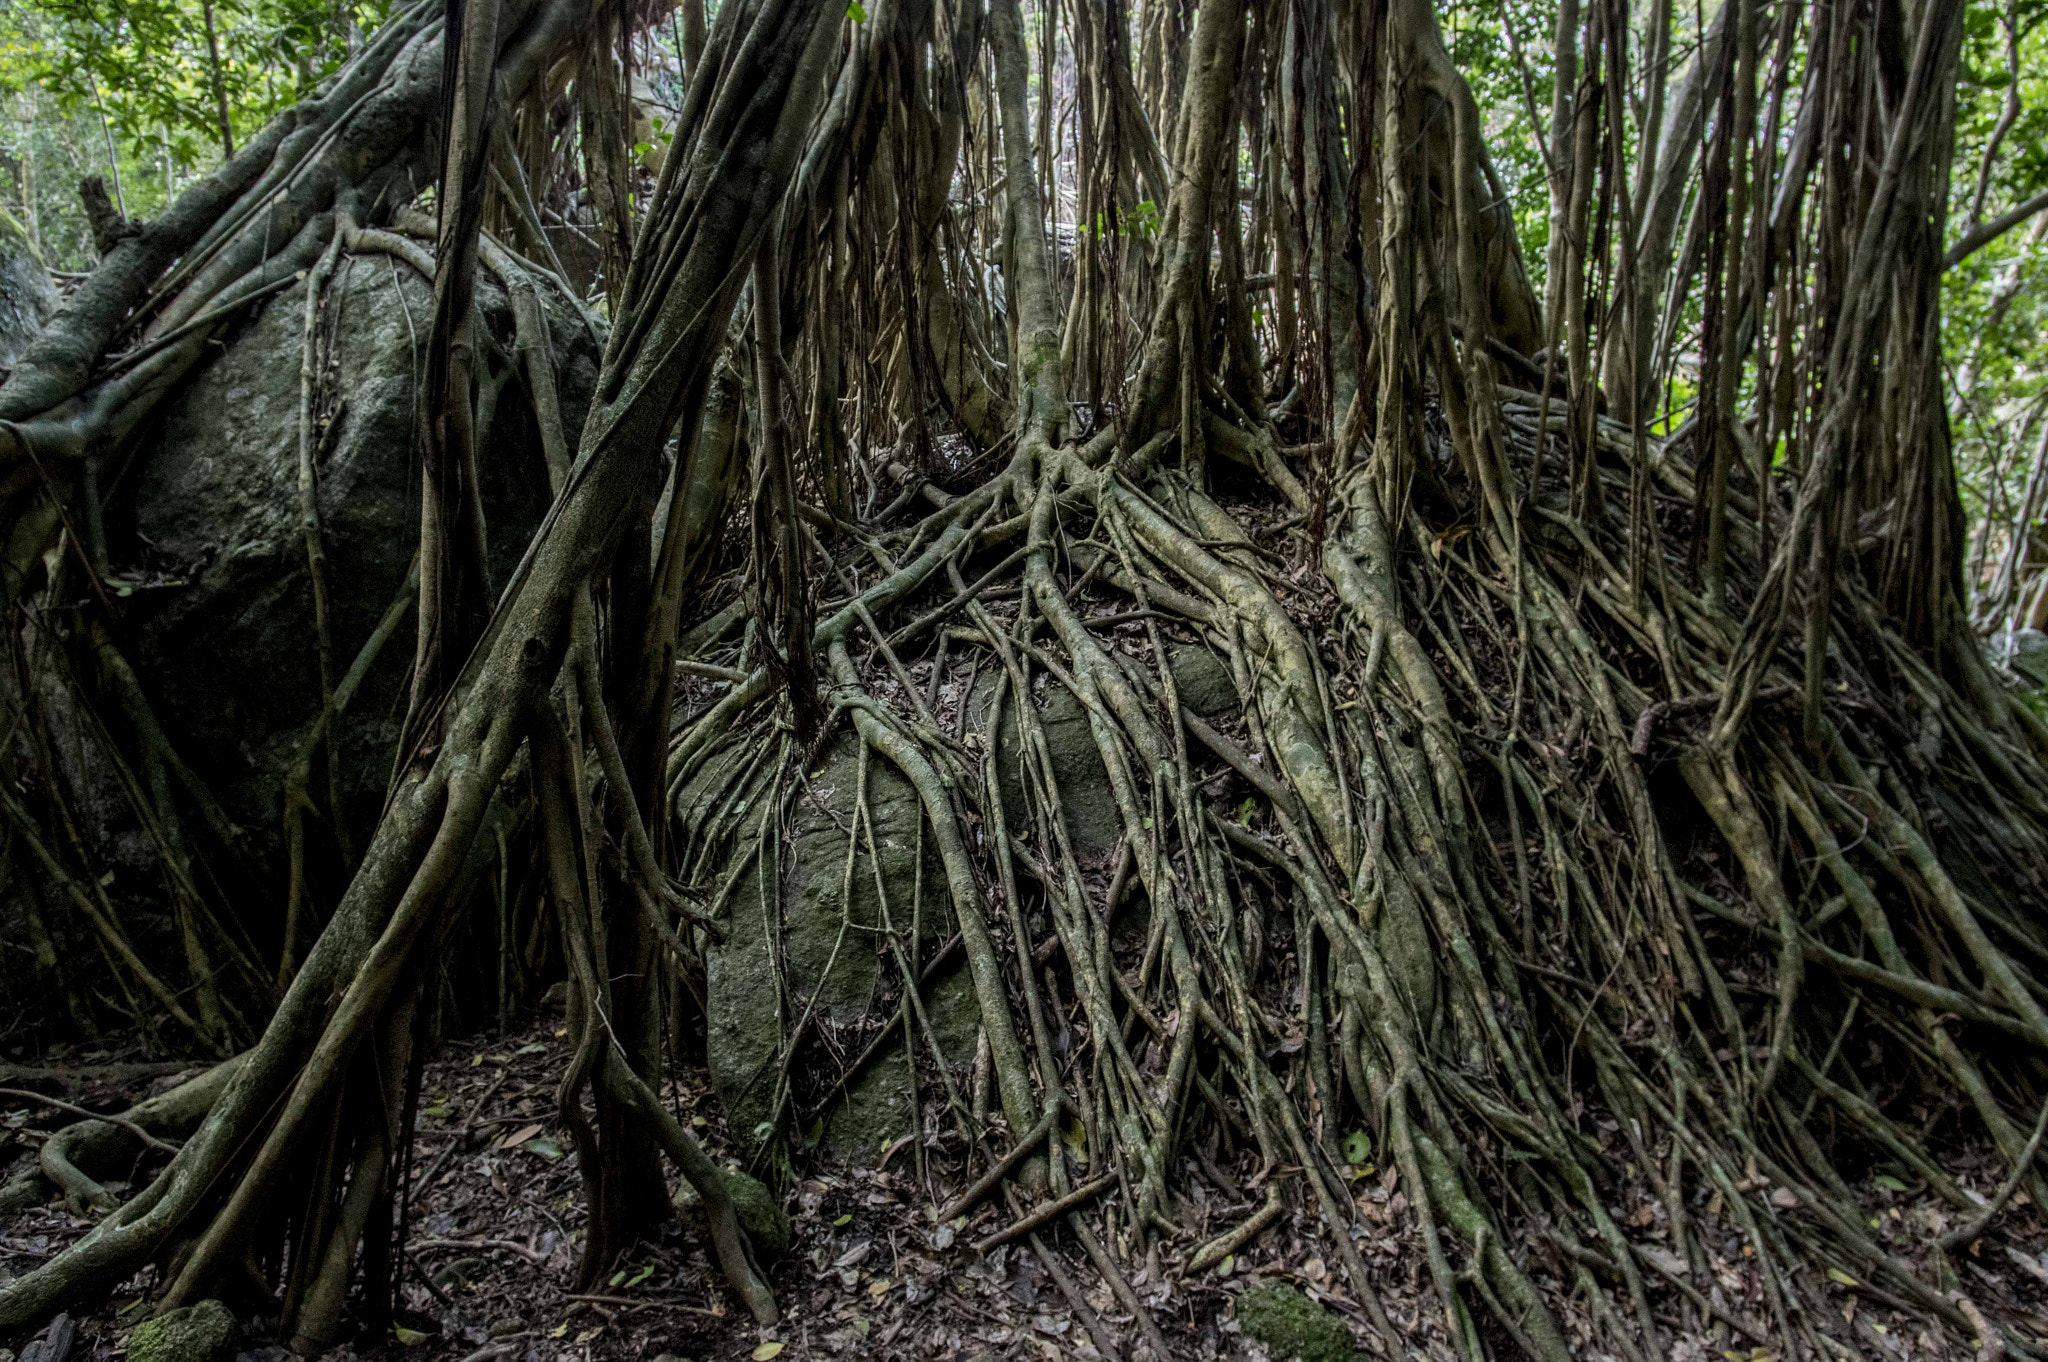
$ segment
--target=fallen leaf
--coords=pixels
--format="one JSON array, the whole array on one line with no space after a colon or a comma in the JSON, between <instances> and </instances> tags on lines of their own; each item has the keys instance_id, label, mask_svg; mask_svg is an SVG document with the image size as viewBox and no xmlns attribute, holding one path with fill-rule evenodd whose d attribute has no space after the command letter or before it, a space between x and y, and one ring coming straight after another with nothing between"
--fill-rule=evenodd
<instances>
[{"instance_id":1,"label":"fallen leaf","mask_svg":"<svg viewBox=\"0 0 2048 1362\"><path fill-rule=\"evenodd\" d=\"M1641 1256L1668 1275L1678 1277L1689 1274L1690 1264L1670 1250L1659 1246L1648 1246L1637 1249Z\"/></svg>"},{"instance_id":2,"label":"fallen leaf","mask_svg":"<svg viewBox=\"0 0 2048 1362\"><path fill-rule=\"evenodd\" d=\"M777 1341L763 1342L753 1349L750 1355L754 1362L767 1362L779 1356L785 1347L784 1343Z\"/></svg>"},{"instance_id":3,"label":"fallen leaf","mask_svg":"<svg viewBox=\"0 0 2048 1362\"><path fill-rule=\"evenodd\" d=\"M869 1284L868 1292L871 1296L878 1297L884 1294L890 1289L891 1283L885 1279L877 1279Z\"/></svg>"},{"instance_id":4,"label":"fallen leaf","mask_svg":"<svg viewBox=\"0 0 2048 1362\"><path fill-rule=\"evenodd\" d=\"M426 1333L403 1326L393 1325L393 1334L401 1344L407 1346L413 1346L428 1340L430 1336Z\"/></svg>"},{"instance_id":5,"label":"fallen leaf","mask_svg":"<svg viewBox=\"0 0 2048 1362\"><path fill-rule=\"evenodd\" d=\"M498 1147L504 1149L515 1147L540 1134L544 1127L539 1123L532 1123L519 1129L501 1140Z\"/></svg>"},{"instance_id":6,"label":"fallen leaf","mask_svg":"<svg viewBox=\"0 0 2048 1362\"><path fill-rule=\"evenodd\" d=\"M1888 1174L1876 1176L1875 1181L1880 1187L1893 1192L1902 1194L1909 1191L1908 1185L1898 1178Z\"/></svg>"},{"instance_id":7,"label":"fallen leaf","mask_svg":"<svg viewBox=\"0 0 2048 1362\"><path fill-rule=\"evenodd\" d=\"M1782 1209L1788 1209L1795 1208L1800 1204L1798 1196L1788 1188L1780 1187L1771 1191L1769 1199L1772 1205Z\"/></svg>"},{"instance_id":8,"label":"fallen leaf","mask_svg":"<svg viewBox=\"0 0 2048 1362\"><path fill-rule=\"evenodd\" d=\"M535 1138L525 1142L523 1148L527 1151L551 1161L562 1157L563 1151L560 1145L553 1140L542 1138Z\"/></svg>"},{"instance_id":9,"label":"fallen leaf","mask_svg":"<svg viewBox=\"0 0 2048 1362\"><path fill-rule=\"evenodd\" d=\"M1832 1281L1843 1286L1854 1287L1859 1285L1858 1280L1838 1268L1828 1268L1826 1276Z\"/></svg>"}]
</instances>

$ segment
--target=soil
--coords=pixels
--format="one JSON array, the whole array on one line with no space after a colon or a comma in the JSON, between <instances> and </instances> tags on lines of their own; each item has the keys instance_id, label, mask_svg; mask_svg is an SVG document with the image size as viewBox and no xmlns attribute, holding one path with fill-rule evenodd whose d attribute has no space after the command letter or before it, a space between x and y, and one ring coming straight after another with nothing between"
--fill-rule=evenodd
<instances>
[{"instance_id":1,"label":"soil","mask_svg":"<svg viewBox=\"0 0 2048 1362\"><path fill-rule=\"evenodd\" d=\"M948 1140L918 1151L899 1142L878 1168L855 1167L817 1151L798 1153L784 1189L794 1245L769 1273L784 1319L761 1330L725 1287L700 1226L673 1222L588 1293L570 1290L584 1214L575 1157L555 1119L554 1087L568 1048L560 1016L543 1008L517 1030L447 1044L425 1070L413 1158L415 1198L397 1337L353 1339L327 1355L334 1362L687 1362L750 1358L1058 1359L1101 1355L1048 1265L1021 1243L976 1256L971 1245L1017 1218L987 1199L961 1223L934 1224L935 1206L967 1183ZM1160 1246L1130 1270L1130 1282L1181 1359L1264 1359L1277 1356L1238 1324L1235 1299L1259 1283L1286 1284L1351 1327L1365 1357L1383 1357L1299 1194L1298 1170L1278 1169L1290 1211L1217 1269L1186 1278L1178 1270L1198 1246L1246 1219L1265 1199L1249 1165L1219 1170L1191 1150L1185 1240ZM1686 1210L1728 1226L1707 1283L1659 1247L1666 1204L1639 1172L1607 1191L1615 1218L1636 1248L1678 1362L1775 1362L1765 1291L1740 1233L1714 1197ZM1411 1359L1449 1362L1452 1356L1401 1183L1353 1137L1347 1150L1361 1221L1358 1243ZM1953 1290L2048 1337L2048 1221L2022 1194L1974 1248L1961 1254ZM192 1072L108 1048L4 1068L7 1085L32 1087L99 1110L116 1110ZM1869 1356L1905 1361L1976 1356L1970 1341L1941 1337L1898 1312L1866 1284L1834 1280L1829 1295ZM1899 1256L1920 1260L1954 1218L1921 1183L1873 1166L1864 1206ZM91 1227L55 1201L0 1220L0 1280L30 1271ZM70 1362L112 1362L146 1311L153 1268L81 1320ZM1062 1232L1046 1242L1124 1358L1142 1357L1139 1328L1074 1241ZM715 1158L739 1166L702 1070L672 1075L666 1093ZM60 1115L16 1099L0 1100L0 1171L15 1173ZM1523 1244L1576 1343L1591 1338L1570 1267L1533 1238ZM1964 1186L1990 1197L2004 1178L1994 1150L1959 1139L1943 1163ZM1674 1276L1744 1327L1684 1333ZM284 1362L263 1318L244 1318L235 1362ZM1589 1110L1587 1127L1617 1148L1617 1167L1639 1169L1617 1124ZM0 1362L10 1362L36 1335L0 1339ZM1497 1356L1516 1355L1506 1338L1493 1340Z\"/></svg>"}]
</instances>

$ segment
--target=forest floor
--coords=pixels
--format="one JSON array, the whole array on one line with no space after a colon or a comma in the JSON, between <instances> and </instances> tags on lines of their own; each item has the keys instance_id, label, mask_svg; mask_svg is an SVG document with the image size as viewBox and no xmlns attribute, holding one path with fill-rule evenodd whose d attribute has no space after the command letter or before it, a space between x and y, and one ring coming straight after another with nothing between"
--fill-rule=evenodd
<instances>
[{"instance_id":1,"label":"forest floor","mask_svg":"<svg viewBox=\"0 0 2048 1362\"><path fill-rule=\"evenodd\" d=\"M964 1179L944 1177L938 1150L930 1151L931 1190L920 1186L912 1151L897 1149L879 1170L805 1160L787 1198L793 1247L769 1274L784 1316L778 1327L760 1330L726 1288L699 1227L672 1223L590 1294L570 1292L584 1210L574 1156L555 1118L555 1084L567 1056L560 1016L543 1008L519 1029L448 1044L425 1071L413 1158L417 1193L398 1339L331 1351L330 1362L706 1362L716 1359L1055 1359L1101 1355L1050 1271L1027 1246L1003 1246L977 1258L968 1244L1013 1219L987 1199L965 1225L934 1225L932 1207ZM1129 1278L1180 1358L1260 1361L1289 1355L1246 1334L1234 1303L1257 1284L1286 1284L1366 1338L1365 1316L1323 1254L1312 1220L1298 1211L1275 1222L1222 1267L1189 1279L1176 1271L1186 1246L1157 1255ZM1452 1358L1406 1201L1396 1179L1375 1171L1355 1181L1367 1233L1357 1241L1413 1362ZM2048 1335L2048 1221L2034 1204L2019 1204L1965 1257L1957 1290L2038 1335ZM1680 1326L1678 1289L1652 1291L1661 1315L1669 1308L1674 1362L1777 1362L1761 1286L1737 1234L1704 1289L1718 1313L1747 1327L1688 1333ZM98 1049L19 1069L0 1062L0 1086L32 1085L94 1110L116 1110L197 1070L173 1064L125 1062L117 1049ZM1908 1362L1983 1354L1890 1308L1882 1293L1837 1277L1833 1296L1856 1354ZM91 1227L57 1202L0 1219L0 1281L33 1269ZM1904 1255L1947 1229L1952 1217L1923 1187L1874 1170L1875 1222ZM70 1362L114 1362L155 1281L147 1270L80 1325ZM1060 1235L1061 1265L1126 1358L1139 1351L1139 1329L1077 1247ZM0 1177L30 1157L55 1113L0 1097ZM701 1070L671 1081L670 1098L720 1162L732 1151ZM1627 1223L1647 1266L1656 1269L1662 1205L1646 1184L1612 1189L1616 1219ZM1196 1207L1202 1240L1242 1221L1264 1197L1240 1186ZM1966 1186L1995 1189L2002 1171L1991 1149L1962 1143L1943 1161ZM232 1350L236 1362L284 1362L257 1318ZM1583 1296L1563 1289L1552 1296L1569 1336L1590 1337ZM1690 1272L1665 1251L1658 1287ZM0 1339L0 1362L10 1362L32 1336Z\"/></svg>"}]
</instances>

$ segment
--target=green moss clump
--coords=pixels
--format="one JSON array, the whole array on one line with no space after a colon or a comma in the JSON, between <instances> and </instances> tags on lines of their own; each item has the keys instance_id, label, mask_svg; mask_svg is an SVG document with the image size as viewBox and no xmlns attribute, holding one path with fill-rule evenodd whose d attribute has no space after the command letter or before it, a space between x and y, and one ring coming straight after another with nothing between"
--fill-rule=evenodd
<instances>
[{"instance_id":1,"label":"green moss clump","mask_svg":"<svg viewBox=\"0 0 2048 1362\"><path fill-rule=\"evenodd\" d=\"M235 1318L225 1305L216 1300L204 1300L192 1306L170 1311L142 1323L129 1335L127 1355L131 1362L212 1362L224 1353L236 1327Z\"/></svg>"},{"instance_id":2,"label":"green moss clump","mask_svg":"<svg viewBox=\"0 0 2048 1362\"><path fill-rule=\"evenodd\" d=\"M747 1233L757 1253L767 1261L779 1260L788 1250L791 1240L791 1226L775 1195L759 1180L733 1169L725 1172L728 1191L733 1200L738 1220Z\"/></svg>"},{"instance_id":3,"label":"green moss clump","mask_svg":"<svg viewBox=\"0 0 2048 1362\"><path fill-rule=\"evenodd\" d=\"M1247 1334L1268 1345L1277 1357L1291 1357L1303 1362L1350 1362L1357 1353L1353 1336L1347 1325L1293 1288L1277 1284L1261 1284L1245 1292L1238 1302L1236 1316Z\"/></svg>"},{"instance_id":4,"label":"green moss clump","mask_svg":"<svg viewBox=\"0 0 2048 1362\"><path fill-rule=\"evenodd\" d=\"M792 1227L775 1194L763 1182L735 1169L727 1169L722 1172L738 1221L764 1264L778 1260L788 1252L792 1239ZM701 1197L687 1181L682 1181L672 1202L678 1217L701 1227L705 1223Z\"/></svg>"}]
</instances>

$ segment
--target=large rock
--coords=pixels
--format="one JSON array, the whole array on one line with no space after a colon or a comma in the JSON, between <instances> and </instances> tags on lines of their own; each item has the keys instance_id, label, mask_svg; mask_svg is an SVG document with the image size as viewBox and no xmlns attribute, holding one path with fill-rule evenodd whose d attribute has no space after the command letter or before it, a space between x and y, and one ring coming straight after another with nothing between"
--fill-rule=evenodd
<instances>
[{"instance_id":1,"label":"large rock","mask_svg":"<svg viewBox=\"0 0 2048 1362\"><path fill-rule=\"evenodd\" d=\"M707 1047L711 1074L733 1134L744 1144L755 1144L768 1135L782 1038L816 999L813 1024L850 1061L892 1016L901 973L876 936L884 915L863 836L847 887L847 852L858 775L856 743L843 739L817 765L792 819L787 871L778 877L757 858L734 892L728 939L707 957ZM921 891L916 883L918 807L913 790L886 761L870 758L866 796L891 924L907 937L919 892L927 953L949 932L943 873L927 837ZM908 1068L900 1043L879 1058L825 1117L825 1144L844 1157L874 1159L886 1143L911 1131ZM965 967L955 967L926 991L924 1006L955 1070L972 1058L978 1019ZM723 794L728 762L745 759L738 750L709 766L683 795L686 812Z\"/></svg>"},{"instance_id":2,"label":"large rock","mask_svg":"<svg viewBox=\"0 0 2048 1362\"><path fill-rule=\"evenodd\" d=\"M285 779L321 711L321 697L311 585L298 518L298 447L304 284L269 301L169 403L108 518L117 577L141 577L123 621L132 660L174 745L263 852L276 856ZM407 579L418 539L420 481L415 439L416 393L433 305L428 282L387 256L367 255L345 261L330 286L323 323L330 337L317 459L335 671L344 674ZM549 504L548 481L530 403L516 377L506 385L478 445L494 587L504 584ZM368 673L341 727L343 797L359 842L374 821L389 774L414 642L414 619L407 617ZM567 433L578 432L596 376L597 344L544 287ZM479 317L508 352L513 329L509 301L490 274L478 272ZM494 373L506 358L483 345Z\"/></svg>"},{"instance_id":3,"label":"large rock","mask_svg":"<svg viewBox=\"0 0 2048 1362\"><path fill-rule=\"evenodd\" d=\"M877 934L883 920L875 870L862 837L848 880L848 837L854 825L858 771L858 742L843 736L816 765L795 808L780 875L754 859L733 893L729 938L707 956L707 1046L710 1072L733 1133L745 1144L767 1137L782 1040L815 999L814 1025L848 1063L895 1017L901 972ZM926 956L955 930L944 874L927 830L920 887L917 871L921 811L912 788L884 758L870 754L866 793L889 922L906 938L918 903ZM1101 865L1114 850L1122 829L1084 711L1056 682L1034 695L1069 835L1078 857ZM892 1044L823 1116L822 1141L836 1155L872 1162L893 1140L912 1133L909 1070L900 1041ZM942 973L924 992L925 1010L957 1081L964 1087L979 1028L980 1010L963 962ZM1211 714L1238 703L1226 668L1206 651L1188 647L1173 657L1176 682L1189 709ZM684 788L675 809L685 829L699 824L726 799L748 753L737 748L707 763ZM1020 828L1024 804L1015 697L1005 703L996 750L1006 814ZM986 730L994 683L985 676L967 700L969 729ZM1143 905L1119 918L1124 930L1142 930ZM1027 924L1037 940L1051 929L1036 912ZM993 927L1007 924L999 905L988 904Z\"/></svg>"},{"instance_id":4,"label":"large rock","mask_svg":"<svg viewBox=\"0 0 2048 1362\"><path fill-rule=\"evenodd\" d=\"M18 220L0 207L0 378L15 365L23 351L57 308L58 300L48 271Z\"/></svg>"},{"instance_id":5,"label":"large rock","mask_svg":"<svg viewBox=\"0 0 2048 1362\"><path fill-rule=\"evenodd\" d=\"M129 1335L127 1351L128 1362L214 1362L224 1354L236 1327L235 1317L219 1300L205 1300L190 1306L170 1311L142 1323Z\"/></svg>"}]
</instances>

